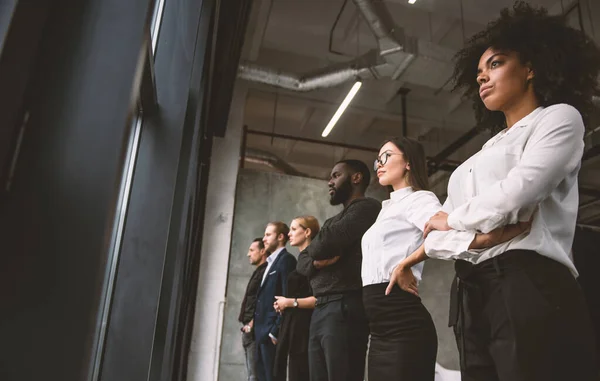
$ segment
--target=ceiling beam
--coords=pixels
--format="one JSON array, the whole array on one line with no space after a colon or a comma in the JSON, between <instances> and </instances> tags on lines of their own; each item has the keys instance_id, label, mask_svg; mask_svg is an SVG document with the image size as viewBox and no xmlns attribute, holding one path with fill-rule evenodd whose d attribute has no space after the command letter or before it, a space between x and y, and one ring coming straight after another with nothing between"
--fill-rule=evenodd
<instances>
[{"instance_id":1,"label":"ceiling beam","mask_svg":"<svg viewBox=\"0 0 600 381\"><path fill-rule=\"evenodd\" d=\"M432 43L438 44L445 39L446 36L456 27L460 24L460 21L455 19L447 19L437 28L432 37Z\"/></svg>"},{"instance_id":2,"label":"ceiling beam","mask_svg":"<svg viewBox=\"0 0 600 381\"><path fill-rule=\"evenodd\" d=\"M254 2L253 9L248 27L246 40L242 52L242 56L245 60L254 61L258 59L259 54L268 25L273 2L273 0L255 0Z\"/></svg>"},{"instance_id":3,"label":"ceiling beam","mask_svg":"<svg viewBox=\"0 0 600 381\"><path fill-rule=\"evenodd\" d=\"M354 37L356 40L356 33L358 33L358 29L360 20L360 15L356 7L352 7L353 12L349 21L344 29L341 41L344 42L349 42L351 37Z\"/></svg>"}]
</instances>

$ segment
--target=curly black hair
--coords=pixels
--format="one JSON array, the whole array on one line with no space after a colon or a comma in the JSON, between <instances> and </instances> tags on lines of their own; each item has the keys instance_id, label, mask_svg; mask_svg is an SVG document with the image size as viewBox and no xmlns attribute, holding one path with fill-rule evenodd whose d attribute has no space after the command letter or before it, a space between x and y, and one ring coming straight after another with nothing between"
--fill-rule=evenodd
<instances>
[{"instance_id":1,"label":"curly black hair","mask_svg":"<svg viewBox=\"0 0 600 381\"><path fill-rule=\"evenodd\" d=\"M505 8L498 19L488 24L487 28L470 38L466 45L455 57L454 90L464 90L464 96L472 100L478 126L498 131L506 126L505 118L503 112L487 110L478 93L479 86L476 80L479 59L488 48L516 52L523 63L530 64L535 74L533 81L534 91L541 105L546 106L561 103L565 103L577 108L586 123L594 109L592 97L600 93L598 85L598 75L600 71L600 51L594 41L582 32L568 26L563 16L550 16L545 8L535 8L522 1L518 1L513 6L512 10Z\"/></svg>"}]
</instances>

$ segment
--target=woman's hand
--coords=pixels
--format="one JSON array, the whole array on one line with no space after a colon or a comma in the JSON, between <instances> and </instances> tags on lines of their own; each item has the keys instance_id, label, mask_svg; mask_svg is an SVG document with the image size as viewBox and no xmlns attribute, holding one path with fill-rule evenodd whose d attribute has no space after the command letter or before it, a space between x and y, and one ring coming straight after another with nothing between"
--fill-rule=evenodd
<instances>
[{"instance_id":1,"label":"woman's hand","mask_svg":"<svg viewBox=\"0 0 600 381\"><path fill-rule=\"evenodd\" d=\"M430 219L425 225L423 234L425 238L430 232L434 230L445 231L451 230L447 222L448 217L448 213L442 212L444 211L440 211L433 215Z\"/></svg>"},{"instance_id":2,"label":"woman's hand","mask_svg":"<svg viewBox=\"0 0 600 381\"><path fill-rule=\"evenodd\" d=\"M492 247L511 240L516 237L531 230L532 218L528 221L524 222L518 222L518 223L497 228L486 234L478 233L469 247L469 249L484 249Z\"/></svg>"},{"instance_id":3,"label":"woman's hand","mask_svg":"<svg viewBox=\"0 0 600 381\"><path fill-rule=\"evenodd\" d=\"M389 295L396 284L403 290L415 295L418 296L417 280L414 276L410 267L405 267L403 261L397 266L393 270L387 289L386 287L385 295Z\"/></svg>"},{"instance_id":4,"label":"woman's hand","mask_svg":"<svg viewBox=\"0 0 600 381\"><path fill-rule=\"evenodd\" d=\"M293 299L280 296L275 296L276 301L274 303L274 308L277 313L282 314L285 309L293 306Z\"/></svg>"}]
</instances>

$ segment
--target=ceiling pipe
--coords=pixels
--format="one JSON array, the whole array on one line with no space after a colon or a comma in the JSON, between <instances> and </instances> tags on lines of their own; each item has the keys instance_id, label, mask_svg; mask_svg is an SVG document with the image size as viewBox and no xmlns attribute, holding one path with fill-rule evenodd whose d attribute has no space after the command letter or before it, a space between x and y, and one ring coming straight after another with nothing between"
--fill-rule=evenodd
<instances>
[{"instance_id":1,"label":"ceiling pipe","mask_svg":"<svg viewBox=\"0 0 600 381\"><path fill-rule=\"evenodd\" d=\"M364 18L373 34L377 38L381 54L384 55L403 49L405 37L402 29L396 26L387 8L382 0L353 0L353 2Z\"/></svg>"},{"instance_id":2,"label":"ceiling pipe","mask_svg":"<svg viewBox=\"0 0 600 381\"><path fill-rule=\"evenodd\" d=\"M393 70L390 76L393 80L397 80L413 61L418 51L418 42L416 38L412 38L405 35L403 28L396 25L387 7L382 0L353 0L355 5L367 23L371 31L377 40L380 54L388 64L392 66Z\"/></svg>"},{"instance_id":3,"label":"ceiling pipe","mask_svg":"<svg viewBox=\"0 0 600 381\"><path fill-rule=\"evenodd\" d=\"M376 50L372 50L351 61L332 65L320 70L303 75L299 75L265 67L248 62L240 64L238 68L238 77L244 79L290 90L304 92L311 91L322 88L334 87L359 78L367 78L374 75L373 70L380 66L384 66L385 62L381 58Z\"/></svg>"},{"instance_id":4,"label":"ceiling pipe","mask_svg":"<svg viewBox=\"0 0 600 381\"><path fill-rule=\"evenodd\" d=\"M300 75L270 68L247 62L241 63L238 68L238 78L295 91L310 91L322 88L334 87L358 78L362 80L375 79L387 77L394 80L400 77L413 61L417 53L417 39L406 37L401 27L395 25L389 11L382 0L352 0L366 21L378 42L379 50L372 50L354 60L331 65L323 69Z\"/></svg>"}]
</instances>

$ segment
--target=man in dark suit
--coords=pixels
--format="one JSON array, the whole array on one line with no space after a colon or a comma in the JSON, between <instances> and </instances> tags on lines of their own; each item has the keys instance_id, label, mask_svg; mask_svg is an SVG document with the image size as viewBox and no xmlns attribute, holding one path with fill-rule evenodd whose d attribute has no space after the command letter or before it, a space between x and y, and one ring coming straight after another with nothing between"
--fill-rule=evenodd
<instances>
[{"instance_id":1,"label":"man in dark suit","mask_svg":"<svg viewBox=\"0 0 600 381\"><path fill-rule=\"evenodd\" d=\"M263 239L266 250L271 253L267 259L267 264L257 296L254 320L254 329L257 348L257 377L259 381L274 381L273 373L277 340L282 317L276 313L273 307L276 295L287 295L287 278L289 273L295 269L297 262L294 256L284 248L288 240L289 227L284 222L272 222L267 225Z\"/></svg>"}]
</instances>

